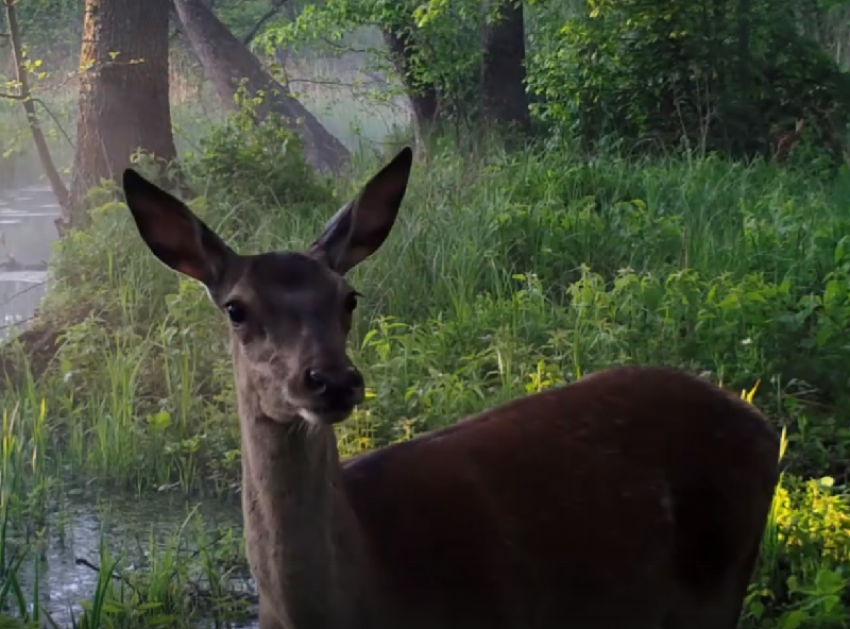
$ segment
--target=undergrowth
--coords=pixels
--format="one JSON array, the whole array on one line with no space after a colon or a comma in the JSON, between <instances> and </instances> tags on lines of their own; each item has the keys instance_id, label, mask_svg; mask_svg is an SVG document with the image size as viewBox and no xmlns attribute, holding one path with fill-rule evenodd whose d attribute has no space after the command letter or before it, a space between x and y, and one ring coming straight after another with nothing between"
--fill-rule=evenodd
<instances>
[{"instance_id":1,"label":"undergrowth","mask_svg":"<svg viewBox=\"0 0 850 629\"><path fill-rule=\"evenodd\" d=\"M843 338L850 323L850 216L846 212L850 173L843 171L829 179L812 172L784 172L762 162L743 167L715 157L644 161L611 155L580 159L569 143L552 143L520 153L488 152L465 158L439 146L415 169L396 228L379 254L351 274L353 283L362 294L350 349L369 386L366 403L337 430L345 456L423 433L504 400L554 386L611 364L652 363L684 367L738 389L764 382L755 402L779 425L787 426L786 470L765 537L764 553L745 608L746 627L839 627L847 621L850 512L844 491L850 445L846 370L850 349ZM238 481L239 455L233 384L225 326L201 287L163 268L142 244L126 208L110 188L92 194L91 226L60 241L51 268L51 290L42 308L45 318L88 310L86 318L65 317L57 353L45 373L6 388L4 402L20 414L9 434L43 453L49 467L106 487L143 491L176 486L188 494L231 495ZM302 167L294 140L272 173L264 157L269 144L280 150L281 131L271 123L245 138L237 124L220 129L185 165L199 196L189 202L194 212L243 252L304 247L377 166L377 156L361 159L353 176L337 182L319 181ZM120 615L122 595L112 584L108 612ZM157 609L170 622L188 598ZM12 468L25 475L25 454ZM3 487L18 476L3 474Z\"/></svg>"}]
</instances>

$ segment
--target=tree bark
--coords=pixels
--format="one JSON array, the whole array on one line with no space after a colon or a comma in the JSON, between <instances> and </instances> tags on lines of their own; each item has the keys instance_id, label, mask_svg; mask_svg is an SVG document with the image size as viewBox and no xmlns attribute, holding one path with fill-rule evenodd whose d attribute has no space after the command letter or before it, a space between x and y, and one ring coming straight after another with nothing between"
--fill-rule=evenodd
<instances>
[{"instance_id":1,"label":"tree bark","mask_svg":"<svg viewBox=\"0 0 850 629\"><path fill-rule=\"evenodd\" d=\"M526 75L525 64L525 41L523 8L521 0L502 0L499 7L499 19L493 23L485 23L483 35L484 54L481 69L480 85L481 111L482 122L487 126L505 129L511 127L524 133L529 132L531 125L528 101L525 86ZM484 11L489 10L488 3L484 3Z\"/></svg>"},{"instance_id":2,"label":"tree bark","mask_svg":"<svg viewBox=\"0 0 850 629\"><path fill-rule=\"evenodd\" d=\"M235 109L236 105L234 98L242 83L251 98L263 95L255 113L259 121L273 112L288 120L289 128L303 140L306 161L317 170L333 173L339 173L350 160L350 151L322 125L290 92L288 87L279 83L264 70L260 62L200 0L173 0L183 28L204 68L206 75L213 83L225 106Z\"/></svg>"},{"instance_id":3,"label":"tree bark","mask_svg":"<svg viewBox=\"0 0 850 629\"><path fill-rule=\"evenodd\" d=\"M86 0L81 58L80 93L77 133L77 143L73 164L71 203L74 212L73 221L78 224L82 217L82 199L89 188L100 184L102 179L117 179L130 164L131 155L138 150L153 154L163 163L175 159L176 151L172 131L169 95L169 63L168 34L169 0Z\"/></svg>"},{"instance_id":4,"label":"tree bark","mask_svg":"<svg viewBox=\"0 0 850 629\"><path fill-rule=\"evenodd\" d=\"M441 120L438 95L436 89L432 84L419 80L416 76L412 59L411 41L406 28L400 27L395 29L387 28L382 28L382 34L389 51L391 61L405 88L411 106L414 137L417 147L424 148L427 137L438 131Z\"/></svg>"}]
</instances>

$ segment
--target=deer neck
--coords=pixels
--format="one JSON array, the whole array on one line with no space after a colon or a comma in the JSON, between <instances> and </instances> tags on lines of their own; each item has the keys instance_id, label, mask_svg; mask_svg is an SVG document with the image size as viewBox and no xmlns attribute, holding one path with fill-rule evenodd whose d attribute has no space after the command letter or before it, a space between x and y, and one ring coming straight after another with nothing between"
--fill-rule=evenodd
<instances>
[{"instance_id":1,"label":"deer neck","mask_svg":"<svg viewBox=\"0 0 850 629\"><path fill-rule=\"evenodd\" d=\"M297 417L288 422L274 421L256 412L256 407L240 392L239 398L242 450L242 500L248 558L260 593L260 612L273 615L281 626L291 629L310 627L331 629L338 626L359 626L352 620L363 616L365 598L362 553L363 545L356 519L346 499L335 435L330 426L312 426Z\"/></svg>"}]
</instances>

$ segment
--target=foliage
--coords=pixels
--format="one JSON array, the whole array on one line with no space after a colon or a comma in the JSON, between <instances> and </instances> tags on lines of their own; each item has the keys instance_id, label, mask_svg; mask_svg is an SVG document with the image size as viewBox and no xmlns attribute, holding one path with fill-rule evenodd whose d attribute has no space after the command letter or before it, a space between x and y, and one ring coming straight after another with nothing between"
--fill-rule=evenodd
<instances>
[{"instance_id":1,"label":"foliage","mask_svg":"<svg viewBox=\"0 0 850 629\"><path fill-rule=\"evenodd\" d=\"M17 1L15 6L22 32L25 34L27 46L40 51L50 50L57 59L72 52L78 55L80 38L82 34L82 22L85 0L30 0L25 2ZM0 31L6 31L5 11L0 10Z\"/></svg>"},{"instance_id":2,"label":"foliage","mask_svg":"<svg viewBox=\"0 0 850 629\"><path fill-rule=\"evenodd\" d=\"M830 169L841 159L850 93L850 81L812 35L799 33L797 24L822 24L834 8L813 3L718 0L693 3L593 0L566 3L528 2L528 86L537 119L558 133L568 136L578 133L588 148L601 141L626 142L631 149L642 152L675 149L719 151L735 157L772 156L783 134L791 132L799 119L807 122L801 147L811 146ZM456 2L397 3L333 1L306 6L295 21L272 28L262 40L270 50L283 45L339 45L356 26L375 25L407 42L404 64L372 48L371 62L385 68L393 63L412 94L433 91L439 103L439 116L461 128L477 114L478 71L482 57L480 33L485 20L494 20L493 12L483 12L480 3Z\"/></svg>"},{"instance_id":3,"label":"foliage","mask_svg":"<svg viewBox=\"0 0 850 629\"><path fill-rule=\"evenodd\" d=\"M576 158L569 145L551 145L521 156L494 152L481 164L437 152L425 178L414 177L400 223L381 255L355 272L357 286L367 297L355 329L354 352L376 391L362 417L377 428L377 444L395 437L400 421L425 430L503 399L607 365L632 362L663 362L705 371L737 388L760 378L774 386L774 412L791 421L795 471L843 474L850 442L839 418L847 400L842 371L850 356L841 338L850 323L850 221L842 210L850 181L847 173L827 184L784 173L769 165L738 166L716 159L648 163L611 156L590 163ZM224 326L200 288L161 267L137 238L125 208L107 195L92 215L92 227L62 240L53 265L54 287L44 311L59 312L82 300L92 308L91 318L68 328L54 370L41 386L63 401L51 405L69 414L55 431L78 445L79 464L97 474L125 469L134 487L147 473L134 462L112 459L143 446L157 485L189 477L174 467L185 447L193 451L190 486L225 473L220 467L235 447L235 431L197 430L196 416L224 428L231 390ZM196 164L197 183L207 180L208 195L190 203L201 218L246 252L305 246L355 187L344 181L334 195L318 185L304 198L305 177L277 173L282 183L273 197L264 187L273 176L258 147L250 143L206 155L214 175L203 175ZM229 197L215 180L227 176L239 193ZM253 137L264 146L264 131Z\"/></svg>"},{"instance_id":4,"label":"foliage","mask_svg":"<svg viewBox=\"0 0 850 629\"><path fill-rule=\"evenodd\" d=\"M535 37L537 45L529 63L529 89L542 98L535 109L541 118L579 133L587 145L594 145L599 137L608 137L645 150L660 147L718 151L737 156L769 155L775 148L776 132L792 130L797 119L806 119L817 132L812 139L841 158L835 139L842 141L850 95L850 81L826 53L795 30L795 18L800 4L759 0L705 0L701 2L663 2L587 0L586 10L563 21L543 20Z\"/></svg>"},{"instance_id":5,"label":"foliage","mask_svg":"<svg viewBox=\"0 0 850 629\"><path fill-rule=\"evenodd\" d=\"M344 0L330 0L323 4L312 4L305 7L296 20L269 30L260 40L271 50L284 45L316 45L330 40L331 48L346 39L346 33L366 25L376 26L384 32L390 32L407 42L408 60L407 74L403 78L413 93L432 88L437 95L443 117L460 121L472 120L477 112L477 77L482 54L480 33L483 16L479 3L466 0L440 4L440 10L422 11L417 1L391 2L383 0L356 1ZM382 70L394 68L394 60L382 49L368 49L372 63Z\"/></svg>"},{"instance_id":6,"label":"foliage","mask_svg":"<svg viewBox=\"0 0 850 629\"><path fill-rule=\"evenodd\" d=\"M582 138L585 147L625 142L630 150L642 152L677 149L719 151L735 157L773 154L782 136L792 132L798 119L807 121L791 165L832 170L842 154L850 100L850 81L837 66L846 32L840 20L847 10L847 1L704 0L700 3L593 0L572 0L568 3L539 0L525 3L528 49L528 84L536 120L551 133ZM415 2L329 0L321 2L300 2L279 12L256 41L271 54L288 48L309 59L354 50L365 52L373 69L399 75L409 93L433 93L439 105L437 115L444 128L460 134L477 117L482 26L498 14L499 2L483 4L466 0ZM40 0L20 5L24 29L32 47L40 50L58 27L54 22L37 18L49 10L81 18L80 0ZM241 37L269 12L270 0L216 2L216 14ZM389 54L378 33L393 33L407 43L404 64Z\"/></svg>"},{"instance_id":7,"label":"foliage","mask_svg":"<svg viewBox=\"0 0 850 629\"><path fill-rule=\"evenodd\" d=\"M218 18L233 32L235 36L241 39L250 33L258 22L265 17L274 3L269 0L242 0L238 2L224 0L224 2L219 1L212 5ZM293 4L302 4L294 1Z\"/></svg>"},{"instance_id":8,"label":"foliage","mask_svg":"<svg viewBox=\"0 0 850 629\"><path fill-rule=\"evenodd\" d=\"M281 117L273 113L257 125L251 111L257 103L249 101L243 92L239 96L240 107L224 124L216 128L200 142L200 151L185 156L186 168L207 180L207 194L222 202L237 205L249 199L255 204L266 206L284 203L291 207L315 204L327 204L332 198L329 190L302 158L302 140L287 129Z\"/></svg>"},{"instance_id":9,"label":"foliage","mask_svg":"<svg viewBox=\"0 0 850 629\"><path fill-rule=\"evenodd\" d=\"M840 627L847 624L850 511L846 490L850 449L846 372L850 351L844 338L850 325L850 218L846 215L850 170L834 167L826 126L845 131L848 81L824 51L839 35L814 35L812 25L844 4L714 0L694 4L599 0L560 2L526 2L530 84L537 120L548 130L547 139L522 154L483 149L478 156L458 155L438 137L426 163L417 166L397 228L381 252L352 274L363 295L352 337L352 355L367 377L367 402L337 431L345 456L417 435L508 399L574 380L582 374L612 364L665 363L699 371L734 388L765 382L755 402L788 431L789 452L743 621L746 628ZM236 492L240 457L226 328L201 287L163 268L143 245L113 187L92 190L90 225L63 238L51 265L51 288L42 316L63 322L59 352L46 374L5 390L0 498L2 522L34 523L21 532L2 525L0 601L27 623L38 608L13 575L40 548L20 540L36 539L59 479L83 479L93 487L229 496ZM189 203L204 221L244 252L304 247L378 164L363 156L351 177L333 183L316 177L303 162L300 142L272 118L258 127L250 123L251 101L187 153L181 165L199 196ZM482 11L467 0L394 3L331 1L299 4L297 19L279 18L264 43L322 52L364 45L380 70L391 61L375 40L374 27L408 38L411 89L435 89L445 118L464 122L475 117ZM216 542L217 553L190 550L176 537L168 546L152 548L138 570L104 546L100 564L115 565L122 579L103 578L79 621L79 626L175 626L202 613L219 620L241 607L229 597L197 597L199 579L210 592L241 559L236 541ZM746 165L718 156L636 157L674 146L740 156L770 153L773 128L785 129L799 117L811 121L786 170L757 159ZM79 11L80 0L35 0L19 6L31 49L57 39L59 26L38 16ZM216 11L242 36L265 11L267 2L216 0ZM575 138L596 152L580 156ZM829 161L831 179L818 176Z\"/></svg>"},{"instance_id":10,"label":"foliage","mask_svg":"<svg viewBox=\"0 0 850 629\"><path fill-rule=\"evenodd\" d=\"M69 53L78 55L86 0L19 0L16 7L22 30L25 34L27 42L32 48L53 53L52 61L56 61ZM239 37L244 37L269 10L270 0L215 0L215 9L221 20ZM0 10L0 31L5 30L5 17ZM302 4L294 0L292 4Z\"/></svg>"},{"instance_id":11,"label":"foliage","mask_svg":"<svg viewBox=\"0 0 850 629\"><path fill-rule=\"evenodd\" d=\"M640 362L665 363L702 371L736 389L761 379L767 384L755 401L789 428L788 468L767 535L768 550L747 604L747 627L831 626L840 613L845 619L848 507L840 488L846 481L850 437L840 419L849 407L840 374L849 357L839 335L848 327L847 217L843 210L850 178L843 170L835 180L820 181L758 162L745 168L717 158L651 161L605 155L589 162L577 157L570 144L553 141L520 155L492 150L481 161L438 150L416 169L396 231L380 253L353 273L352 281L364 295L352 338L352 354L368 380L368 402L337 430L345 455L410 437L510 398L550 387L606 365ZM72 303L88 304L92 314L67 328L56 360L43 378L7 394L6 403L20 399L28 422L16 426L30 436L41 398L48 401L39 439L53 470L67 470L99 486L231 494L238 480L238 429L233 417L233 385L225 325L200 286L164 269L143 246L124 207L105 189L94 196L91 226L62 240L52 265L53 289L43 307L47 314L67 311ZM308 203L282 178L280 204L260 186L271 177L267 162L256 157L279 136L266 129L245 142L223 131L221 149L209 159L210 175L197 163L187 171L213 191L224 164L241 190L238 200L218 192L193 200L190 205L209 225L249 252L306 246L341 202L351 196L376 163L362 163L362 172ZM138 593L111 591L109 614L136 614L152 601L171 600L168 615L188 604L182 590L145 598L158 581L146 573L138 575ZM836 489L817 479L827 474L835 478Z\"/></svg>"},{"instance_id":12,"label":"foliage","mask_svg":"<svg viewBox=\"0 0 850 629\"><path fill-rule=\"evenodd\" d=\"M847 592L850 585L846 569L850 561L850 505L845 494L833 491L833 478L803 480L792 476L785 476L777 492L763 547L761 560L748 596L743 623L744 627L762 627L779 629L841 627L845 626L849 614Z\"/></svg>"}]
</instances>

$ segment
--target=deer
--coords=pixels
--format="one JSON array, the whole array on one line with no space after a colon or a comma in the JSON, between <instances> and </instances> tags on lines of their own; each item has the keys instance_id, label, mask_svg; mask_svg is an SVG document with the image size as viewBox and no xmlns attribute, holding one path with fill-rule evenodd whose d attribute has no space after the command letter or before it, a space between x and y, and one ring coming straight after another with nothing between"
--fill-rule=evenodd
<instances>
[{"instance_id":1,"label":"deer","mask_svg":"<svg viewBox=\"0 0 850 629\"><path fill-rule=\"evenodd\" d=\"M177 198L128 168L122 175L125 199L141 238L160 263L200 283L228 321L241 445L241 499L247 560L257 588L260 629L733 629L737 624L759 552L779 472L778 433L755 406L697 374L665 366L615 366L590 373L570 383L517 398L446 427L341 460L334 427L349 418L364 398L364 379L346 350L359 295L345 274L375 253L389 236L406 194L414 153L406 146L344 204L305 250L238 254Z\"/></svg>"},{"instance_id":2,"label":"deer","mask_svg":"<svg viewBox=\"0 0 850 629\"><path fill-rule=\"evenodd\" d=\"M771 139L775 145L775 149L772 157L772 161L783 166L787 163L787 158L789 153L800 140L804 131L806 120L805 118L799 118L795 120L795 125L793 130L783 129L778 125L772 126L769 133Z\"/></svg>"}]
</instances>

